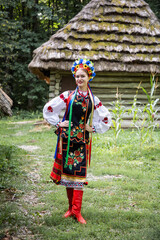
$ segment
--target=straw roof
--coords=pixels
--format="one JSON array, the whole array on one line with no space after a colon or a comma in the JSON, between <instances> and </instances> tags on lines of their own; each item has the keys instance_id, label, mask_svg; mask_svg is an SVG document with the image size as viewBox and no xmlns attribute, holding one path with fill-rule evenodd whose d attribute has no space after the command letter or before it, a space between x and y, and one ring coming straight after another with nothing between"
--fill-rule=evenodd
<instances>
[{"instance_id":1,"label":"straw roof","mask_svg":"<svg viewBox=\"0 0 160 240\"><path fill-rule=\"evenodd\" d=\"M102 72L106 72L110 71L115 72L125 71L130 72L149 72L157 69L157 72L160 72L160 23L145 1L141 0L91 0L66 26L58 31L49 40L34 51L33 59L29 65L29 70L41 78L47 80L45 71L50 69L57 70L69 70L72 64L75 59L87 57L94 62L96 71Z\"/></svg>"}]
</instances>

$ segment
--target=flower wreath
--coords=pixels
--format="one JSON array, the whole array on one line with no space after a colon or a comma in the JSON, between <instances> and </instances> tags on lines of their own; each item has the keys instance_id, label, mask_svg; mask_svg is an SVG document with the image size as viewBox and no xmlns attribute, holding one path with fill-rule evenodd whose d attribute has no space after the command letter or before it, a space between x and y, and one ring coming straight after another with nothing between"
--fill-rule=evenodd
<instances>
[{"instance_id":1,"label":"flower wreath","mask_svg":"<svg viewBox=\"0 0 160 240\"><path fill-rule=\"evenodd\" d=\"M78 69L82 68L87 70L88 72L89 78L89 82L92 81L92 80L96 75L94 71L94 67L93 66L94 64L88 59L78 59L80 60L76 60L73 64L71 70L74 77L75 77L75 75Z\"/></svg>"}]
</instances>

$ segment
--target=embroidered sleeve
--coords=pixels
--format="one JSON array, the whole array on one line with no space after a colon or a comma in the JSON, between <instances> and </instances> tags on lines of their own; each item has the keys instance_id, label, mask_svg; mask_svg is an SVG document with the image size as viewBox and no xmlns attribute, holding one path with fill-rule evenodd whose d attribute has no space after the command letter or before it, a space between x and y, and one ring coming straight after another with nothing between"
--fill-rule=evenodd
<instances>
[{"instance_id":1,"label":"embroidered sleeve","mask_svg":"<svg viewBox=\"0 0 160 240\"><path fill-rule=\"evenodd\" d=\"M54 125L57 127L59 127L60 120L59 118L59 114L60 114L62 110L66 108L66 104L68 96L68 91L65 92L64 92L59 96L54 98L45 105L43 109L43 116L49 124Z\"/></svg>"},{"instance_id":2,"label":"embroidered sleeve","mask_svg":"<svg viewBox=\"0 0 160 240\"><path fill-rule=\"evenodd\" d=\"M93 132L102 133L103 133L109 129L111 125L111 115L107 108L106 107L102 105L101 101L95 96L95 106L93 120L93 130L94 128Z\"/></svg>"}]
</instances>

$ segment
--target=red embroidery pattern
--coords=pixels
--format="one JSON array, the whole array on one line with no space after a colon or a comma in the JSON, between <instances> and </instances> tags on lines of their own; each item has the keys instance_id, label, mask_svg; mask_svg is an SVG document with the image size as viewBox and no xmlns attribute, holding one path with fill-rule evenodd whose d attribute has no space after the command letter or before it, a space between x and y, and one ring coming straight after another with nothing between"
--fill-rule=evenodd
<instances>
[{"instance_id":1,"label":"red embroidery pattern","mask_svg":"<svg viewBox=\"0 0 160 240\"><path fill-rule=\"evenodd\" d=\"M94 106L95 111L96 109L102 106L102 103L100 101L98 104Z\"/></svg>"},{"instance_id":2,"label":"red embroidery pattern","mask_svg":"<svg viewBox=\"0 0 160 240\"><path fill-rule=\"evenodd\" d=\"M72 127L71 133L71 137L74 138L79 138L75 140L83 140L84 130L84 123L83 118L84 118L82 115L80 122L79 123L79 127L77 126L76 125L73 129ZM68 135L68 130L67 133ZM65 129L64 130L65 132Z\"/></svg>"},{"instance_id":3,"label":"red embroidery pattern","mask_svg":"<svg viewBox=\"0 0 160 240\"><path fill-rule=\"evenodd\" d=\"M75 100L75 101L77 105L81 105L84 112L86 111L87 105L84 99L82 103L81 102L77 102L77 100Z\"/></svg>"},{"instance_id":4,"label":"red embroidery pattern","mask_svg":"<svg viewBox=\"0 0 160 240\"><path fill-rule=\"evenodd\" d=\"M67 100L64 96L65 95L61 94L60 97L66 104Z\"/></svg>"},{"instance_id":5,"label":"red embroidery pattern","mask_svg":"<svg viewBox=\"0 0 160 240\"><path fill-rule=\"evenodd\" d=\"M80 151L77 150L74 152L75 156L79 156L80 155Z\"/></svg>"},{"instance_id":6,"label":"red embroidery pattern","mask_svg":"<svg viewBox=\"0 0 160 240\"><path fill-rule=\"evenodd\" d=\"M106 117L102 120L106 125L108 122L108 118Z\"/></svg>"},{"instance_id":7,"label":"red embroidery pattern","mask_svg":"<svg viewBox=\"0 0 160 240\"><path fill-rule=\"evenodd\" d=\"M94 125L92 128L94 134L96 131Z\"/></svg>"},{"instance_id":8,"label":"red embroidery pattern","mask_svg":"<svg viewBox=\"0 0 160 240\"><path fill-rule=\"evenodd\" d=\"M53 108L50 106L47 108L48 112L53 112Z\"/></svg>"},{"instance_id":9,"label":"red embroidery pattern","mask_svg":"<svg viewBox=\"0 0 160 240\"><path fill-rule=\"evenodd\" d=\"M72 169L74 164L75 165L76 165L82 162L84 158L84 153L81 151L83 151L83 147L79 148L79 149L74 151L74 153L70 152L72 153L69 153L68 161L67 165L63 166L66 168L68 165L71 171Z\"/></svg>"}]
</instances>

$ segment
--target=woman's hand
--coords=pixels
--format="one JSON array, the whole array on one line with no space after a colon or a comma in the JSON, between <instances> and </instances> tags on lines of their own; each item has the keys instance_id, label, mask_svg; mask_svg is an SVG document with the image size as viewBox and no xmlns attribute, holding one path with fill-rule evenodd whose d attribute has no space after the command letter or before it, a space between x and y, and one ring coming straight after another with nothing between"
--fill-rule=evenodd
<instances>
[{"instance_id":1,"label":"woman's hand","mask_svg":"<svg viewBox=\"0 0 160 240\"><path fill-rule=\"evenodd\" d=\"M89 133L93 132L92 126L91 128L87 123L85 129L89 132L91 132Z\"/></svg>"},{"instance_id":2,"label":"woman's hand","mask_svg":"<svg viewBox=\"0 0 160 240\"><path fill-rule=\"evenodd\" d=\"M59 127L63 127L61 128L65 127L69 127L69 122L70 121L66 120L64 121L60 123L59 122ZM71 121L71 126L73 126L73 123Z\"/></svg>"}]
</instances>

